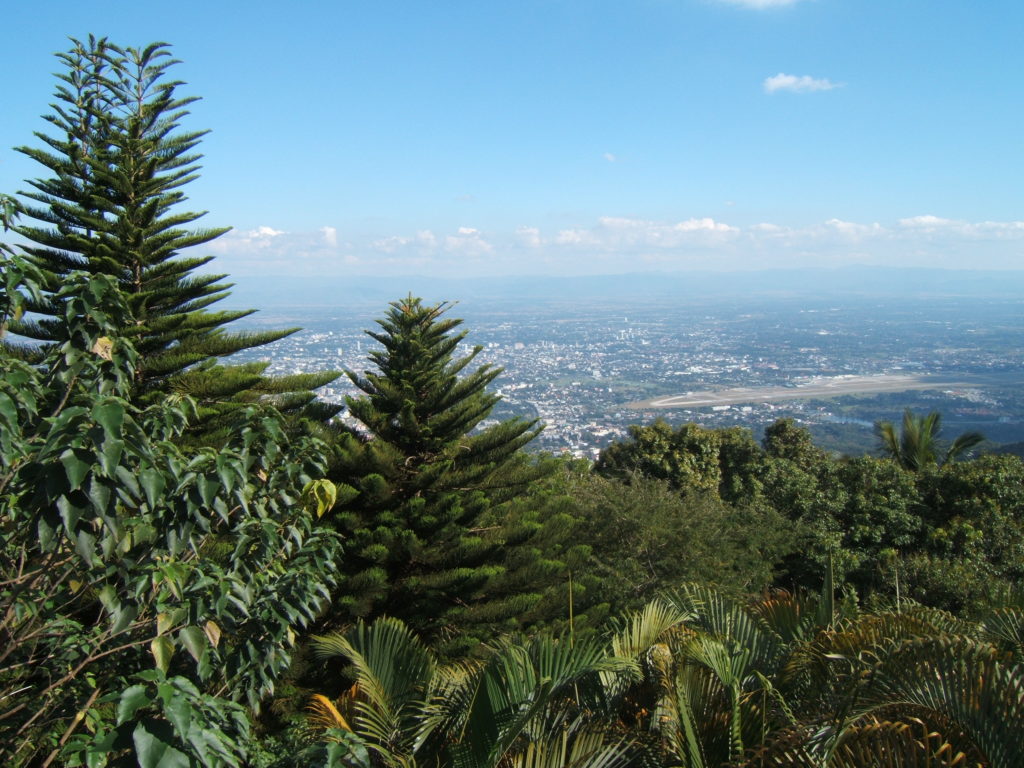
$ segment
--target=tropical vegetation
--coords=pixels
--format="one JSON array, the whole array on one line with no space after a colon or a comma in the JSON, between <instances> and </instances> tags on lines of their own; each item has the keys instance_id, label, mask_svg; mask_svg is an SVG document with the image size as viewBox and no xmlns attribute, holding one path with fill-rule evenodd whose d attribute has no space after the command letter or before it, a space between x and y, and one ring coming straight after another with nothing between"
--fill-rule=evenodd
<instances>
[{"instance_id":1,"label":"tropical vegetation","mask_svg":"<svg viewBox=\"0 0 1024 768\"><path fill-rule=\"evenodd\" d=\"M340 409L315 400L311 390L338 377L332 372L277 378L264 377L265 362L226 366L217 361L235 352L272 342L298 330L228 332L224 326L256 310L213 311L208 308L228 294L223 274L196 274L213 256L184 257L179 251L211 242L230 228L190 229L205 213L181 210L186 199L183 187L196 178L200 155L195 151L206 131L182 131L179 124L196 98L177 94L182 83L169 78L175 62L165 44L121 48L103 39L91 37L57 56L63 66L49 121L53 133L35 133L42 146L18 148L42 167L47 177L29 180L30 190L22 194L21 215L13 229L27 242L21 250L41 272L40 295L29 299L31 314L11 321L11 332L41 344L7 344L6 351L38 363L48 346L64 340L66 332L60 288L74 271L115 279L133 318L121 333L132 341L135 351L131 399L141 404L154 403L170 392L192 396L207 430L227 431L227 412L271 395L279 411L301 410L306 417L327 420Z\"/></svg>"},{"instance_id":2,"label":"tropical vegetation","mask_svg":"<svg viewBox=\"0 0 1024 768\"><path fill-rule=\"evenodd\" d=\"M940 443L941 425L941 414L935 411L922 416L913 413L910 409L905 409L901 428L898 432L892 422L882 421L875 426L884 454L893 459L906 469L917 471L930 465L942 465L961 457L985 440L980 432L970 432L959 435L943 450Z\"/></svg>"},{"instance_id":3,"label":"tropical vegetation","mask_svg":"<svg viewBox=\"0 0 1024 768\"><path fill-rule=\"evenodd\" d=\"M938 414L904 414L902 429L880 424L879 456L837 457L823 451L793 421L777 421L759 442L746 430L649 423L606 449L595 463L523 452L542 424L493 418L495 368L477 361L450 306L407 296L385 310L365 371L348 373L361 394L346 401L353 420L343 426L307 393L334 373L271 381L259 366L233 366L219 358L280 336L232 334L223 327L239 315L208 310L228 285L192 273L209 258L180 255L221 232L187 229L199 216L179 210L201 132L179 132L190 99L177 96L165 44L132 49L91 38L59 56L64 67L45 150L24 149L49 170L20 201L0 196L0 212L26 242L0 248L0 752L11 768L26 766L297 766L506 768L780 766L1018 766L1024 753L1024 462L1012 455L968 457L976 436L940 443Z\"/></svg>"}]
</instances>

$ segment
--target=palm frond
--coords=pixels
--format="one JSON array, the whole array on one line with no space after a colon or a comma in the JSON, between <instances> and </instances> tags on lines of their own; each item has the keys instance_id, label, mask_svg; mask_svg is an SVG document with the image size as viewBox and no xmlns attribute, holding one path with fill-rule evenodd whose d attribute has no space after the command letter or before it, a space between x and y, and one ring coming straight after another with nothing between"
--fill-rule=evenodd
<instances>
[{"instance_id":1,"label":"palm frond","mask_svg":"<svg viewBox=\"0 0 1024 768\"><path fill-rule=\"evenodd\" d=\"M339 728L349 731L353 730L334 702L321 694L314 694L307 708L308 713L307 723L317 729Z\"/></svg>"},{"instance_id":2,"label":"palm frond","mask_svg":"<svg viewBox=\"0 0 1024 768\"><path fill-rule=\"evenodd\" d=\"M996 611L984 619L981 623L982 630L992 641L1015 654L1018 660L1024 661L1024 610L1013 607L1008 607Z\"/></svg>"}]
</instances>

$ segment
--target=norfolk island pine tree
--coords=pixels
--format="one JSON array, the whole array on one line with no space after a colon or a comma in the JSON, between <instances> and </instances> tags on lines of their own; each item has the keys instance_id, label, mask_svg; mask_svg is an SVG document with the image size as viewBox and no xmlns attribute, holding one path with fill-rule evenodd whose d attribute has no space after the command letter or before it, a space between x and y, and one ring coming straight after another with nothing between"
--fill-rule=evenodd
<instances>
[{"instance_id":1,"label":"norfolk island pine tree","mask_svg":"<svg viewBox=\"0 0 1024 768\"><path fill-rule=\"evenodd\" d=\"M131 336L140 354L136 372L136 399L149 403L172 391L197 398L208 435L215 431L219 415L239 404L263 398L286 410L319 420L330 419L340 408L316 401L311 390L337 378L334 372L278 377L264 377L265 362L224 366L217 359L283 338L299 329L260 332L228 332L223 327L255 310L212 311L207 308L226 296L231 284L221 282L226 275L193 273L214 257L178 255L181 250L210 242L228 229L185 229L204 214L177 210L186 199L181 187L196 178L200 156L194 152L205 131L183 132L177 129L194 97L178 97L175 90L182 84L166 77L175 62L162 42L142 48L122 48L92 37L57 56L64 66L48 122L55 127L54 135L35 133L45 147L19 147L53 175L29 181L32 189L23 194L23 221L16 231L30 243L22 249L47 276L48 297L30 306L35 318L11 324L11 332L45 344L59 337L60 309L53 297L64 277L74 270L113 276L127 297L136 324ZM6 346L6 352L32 358L40 354L39 348L24 344Z\"/></svg>"},{"instance_id":2,"label":"norfolk island pine tree","mask_svg":"<svg viewBox=\"0 0 1024 768\"><path fill-rule=\"evenodd\" d=\"M537 589L523 590L522 572L532 570L539 578L531 585L541 587L560 566L543 558L534 539L544 527L536 521L506 525L501 507L551 470L550 464L532 461L520 450L543 429L535 420L511 419L480 428L500 398L486 390L502 370L486 364L468 372L481 347L459 358L457 351L467 332L456 330L462 321L444 316L450 304L428 305L411 296L392 303L378 330L366 332L382 346L368 354L377 370L347 374L363 395L348 398L349 411L364 427L341 437L329 476L343 487L330 521L347 537L339 592L324 626L337 626L353 619L388 615L402 618L411 629L447 652L469 649L477 641L509 627L541 597Z\"/></svg>"}]
</instances>

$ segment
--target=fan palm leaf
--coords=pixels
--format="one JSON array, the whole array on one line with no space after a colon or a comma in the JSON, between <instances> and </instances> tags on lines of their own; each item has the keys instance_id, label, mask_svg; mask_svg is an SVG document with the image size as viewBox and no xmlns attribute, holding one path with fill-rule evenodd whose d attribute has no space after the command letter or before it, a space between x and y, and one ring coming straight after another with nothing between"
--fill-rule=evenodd
<instances>
[{"instance_id":1,"label":"fan palm leaf","mask_svg":"<svg viewBox=\"0 0 1024 768\"><path fill-rule=\"evenodd\" d=\"M573 732L565 731L559 736L543 742L530 742L524 751L507 759L501 768L625 768L636 764L639 754L636 744L627 738L610 739L603 730Z\"/></svg>"},{"instance_id":2,"label":"fan palm leaf","mask_svg":"<svg viewBox=\"0 0 1024 768\"><path fill-rule=\"evenodd\" d=\"M1024 611L1019 608L1007 607L996 611L984 619L980 625L987 638L988 638L1001 647L1014 653L1019 660L1024 659Z\"/></svg>"},{"instance_id":3,"label":"fan palm leaf","mask_svg":"<svg viewBox=\"0 0 1024 768\"><path fill-rule=\"evenodd\" d=\"M791 602L772 608L764 608L761 613L708 587L687 584L663 602L656 601L634 615L612 641L616 654L632 654L645 672L644 684L636 688L632 697L634 705L649 716L639 718L658 739L666 759L690 768L717 765L742 754L747 742L758 743L766 733L790 719L782 694L769 681L780 672L790 645L765 617L779 617L788 634L799 634L794 625L813 613Z\"/></svg>"},{"instance_id":4,"label":"fan palm leaf","mask_svg":"<svg viewBox=\"0 0 1024 768\"><path fill-rule=\"evenodd\" d=\"M949 719L968 736L992 768L1009 768L1019 766L1024 750L1024 665L989 644L968 638L941 636L903 641L875 664L867 684L868 700L883 704L906 703Z\"/></svg>"},{"instance_id":5,"label":"fan palm leaf","mask_svg":"<svg viewBox=\"0 0 1024 768\"><path fill-rule=\"evenodd\" d=\"M458 668L446 674L449 679L438 688L444 694L434 699L431 708L431 716L436 728L452 735L453 743L449 749L455 768L490 768L521 757L530 744L544 744L546 750L563 739L573 742L578 734L586 733L593 724L608 720L610 713L609 699L602 683L602 673L636 675L635 665L626 660L610 656L596 640L572 644L568 640L542 636L525 643L505 642L483 663Z\"/></svg>"},{"instance_id":6,"label":"fan palm leaf","mask_svg":"<svg viewBox=\"0 0 1024 768\"><path fill-rule=\"evenodd\" d=\"M733 764L734 768L854 768L971 768L980 765L970 761L965 753L958 750L921 720L912 719L907 722L873 721L846 729L833 753L823 763L821 756L806 749L810 740L807 728L793 728L777 734L770 742L754 750L742 760Z\"/></svg>"},{"instance_id":7,"label":"fan palm leaf","mask_svg":"<svg viewBox=\"0 0 1024 768\"><path fill-rule=\"evenodd\" d=\"M348 660L357 684L358 693L352 705L355 715L350 719L351 727L387 765L408 765L413 759L417 745L425 741L424 729L430 722L423 717L424 707L432 692L436 664L430 651L398 619L382 618L368 625L361 621L347 632L313 638L313 651L319 658L342 657Z\"/></svg>"}]
</instances>

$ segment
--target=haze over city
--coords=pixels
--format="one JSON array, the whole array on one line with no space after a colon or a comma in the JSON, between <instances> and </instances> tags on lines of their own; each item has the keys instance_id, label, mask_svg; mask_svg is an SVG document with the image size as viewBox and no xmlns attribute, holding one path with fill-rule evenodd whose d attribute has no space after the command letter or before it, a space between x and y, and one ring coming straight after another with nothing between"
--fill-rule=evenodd
<instances>
[{"instance_id":1,"label":"haze over city","mask_svg":"<svg viewBox=\"0 0 1024 768\"><path fill-rule=\"evenodd\" d=\"M25 4L6 7L2 38L8 69L0 137L0 190L19 191L41 170L9 147L33 143L32 131L45 131L57 62L51 54L66 47L65 36L106 35L124 45L166 40L182 61L173 74L188 83L179 92L200 97L182 127L212 132L204 139L201 177L189 187L189 208L209 211L205 224L235 228L204 250L218 257L209 269L230 274L242 290L253 277L439 276L566 275L878 265L1020 270L1024 235L1021 141L1024 9L1009 0L984 3L860 0L679 0L488 3L356 3L178 2L172 6L131 2L47 2L47 19Z\"/></svg>"}]
</instances>

